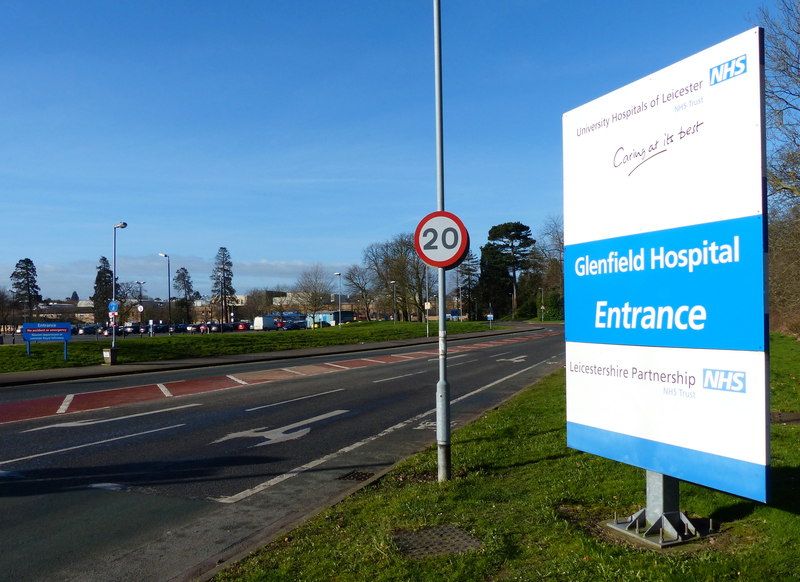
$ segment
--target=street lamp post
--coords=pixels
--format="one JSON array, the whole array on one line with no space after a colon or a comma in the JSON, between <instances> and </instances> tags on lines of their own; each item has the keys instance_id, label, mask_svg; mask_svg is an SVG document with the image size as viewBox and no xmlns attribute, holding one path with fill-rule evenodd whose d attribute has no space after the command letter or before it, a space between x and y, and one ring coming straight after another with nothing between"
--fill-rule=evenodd
<instances>
[{"instance_id":1,"label":"street lamp post","mask_svg":"<svg viewBox=\"0 0 800 582\"><path fill-rule=\"evenodd\" d=\"M342 324L341 301L341 272L337 272L333 274L338 278L338 321L337 323L340 327Z\"/></svg>"},{"instance_id":2,"label":"street lamp post","mask_svg":"<svg viewBox=\"0 0 800 582\"><path fill-rule=\"evenodd\" d=\"M393 315L392 313L393 321L393 325L396 325L397 320L396 299L396 281L391 279L390 284L392 285L393 303Z\"/></svg>"},{"instance_id":3,"label":"street lamp post","mask_svg":"<svg viewBox=\"0 0 800 582\"><path fill-rule=\"evenodd\" d=\"M139 289L138 300L139 305L142 306L142 302L143 294L142 286L147 282L145 281L138 281L138 280L134 282L139 285ZM144 323L143 322L143 310L144 309L140 310L140 324Z\"/></svg>"},{"instance_id":4,"label":"street lamp post","mask_svg":"<svg viewBox=\"0 0 800 582\"><path fill-rule=\"evenodd\" d=\"M164 253L158 253L158 255L167 259L167 276L168 298L168 331L171 326L171 289L170 278L171 274L170 263L170 258L168 254Z\"/></svg>"},{"instance_id":5,"label":"street lamp post","mask_svg":"<svg viewBox=\"0 0 800 582\"><path fill-rule=\"evenodd\" d=\"M117 283L116 264L116 233L117 229L123 229L127 227L127 222L121 221L113 226L113 246L112 279L112 302L116 302L116 287ZM112 352L111 361L113 362L115 359L113 355L116 348L116 330L117 318L115 317L112 323L112 347L111 345Z\"/></svg>"}]
</instances>

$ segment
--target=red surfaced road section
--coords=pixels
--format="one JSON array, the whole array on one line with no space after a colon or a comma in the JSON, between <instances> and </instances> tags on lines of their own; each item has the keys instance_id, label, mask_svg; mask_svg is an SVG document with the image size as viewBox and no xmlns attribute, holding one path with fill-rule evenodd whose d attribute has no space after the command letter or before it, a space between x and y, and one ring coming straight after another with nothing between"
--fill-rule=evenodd
<instances>
[{"instance_id":1,"label":"red surfaced road section","mask_svg":"<svg viewBox=\"0 0 800 582\"><path fill-rule=\"evenodd\" d=\"M0 405L0 423L36 418L55 415L64 400L64 396L57 396L38 399L16 402L5 403Z\"/></svg>"},{"instance_id":2,"label":"red surfaced road section","mask_svg":"<svg viewBox=\"0 0 800 582\"><path fill-rule=\"evenodd\" d=\"M391 364L438 355L437 351L422 350L391 355L380 355L339 361L334 363L306 365L287 368L246 372L232 378L228 376L217 376L169 382L165 384L153 384L43 398L0 404L0 423L32 419L66 413L92 410L122 405L234 388L247 384L281 381L338 372L362 367ZM524 338L506 338L451 348L451 353L465 352L536 339L536 336ZM559 332L543 333L538 336L553 335Z\"/></svg>"}]
</instances>

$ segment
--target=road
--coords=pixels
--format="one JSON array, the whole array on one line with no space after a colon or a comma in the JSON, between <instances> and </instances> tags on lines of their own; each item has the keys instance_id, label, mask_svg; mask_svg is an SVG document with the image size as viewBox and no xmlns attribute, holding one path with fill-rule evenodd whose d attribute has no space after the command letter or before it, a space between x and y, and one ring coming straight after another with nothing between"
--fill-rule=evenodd
<instances>
[{"instance_id":1,"label":"road","mask_svg":"<svg viewBox=\"0 0 800 582\"><path fill-rule=\"evenodd\" d=\"M428 345L317 357L28 386L0 391L0 515L4 516L0 539L0 571L5 579L158 580L195 578L286 530L376 478L405 456L435 442L435 386L438 379L437 348ZM564 364L563 329L556 327L498 337L448 342L448 377L451 387L452 421L455 429Z\"/></svg>"}]
</instances>

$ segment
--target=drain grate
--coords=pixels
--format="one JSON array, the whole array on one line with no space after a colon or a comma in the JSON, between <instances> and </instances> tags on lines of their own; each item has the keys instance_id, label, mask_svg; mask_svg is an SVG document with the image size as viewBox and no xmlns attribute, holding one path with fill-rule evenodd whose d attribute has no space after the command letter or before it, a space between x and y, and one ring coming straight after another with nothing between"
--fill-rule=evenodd
<instances>
[{"instance_id":1,"label":"drain grate","mask_svg":"<svg viewBox=\"0 0 800 582\"><path fill-rule=\"evenodd\" d=\"M770 413L772 423L791 423L795 424L800 423L800 413L796 412L772 412Z\"/></svg>"},{"instance_id":2,"label":"drain grate","mask_svg":"<svg viewBox=\"0 0 800 582\"><path fill-rule=\"evenodd\" d=\"M413 531L405 530L398 530L393 533L393 540L399 551L409 557L416 558L461 553L481 548L482 542L467 532L455 526L449 525L441 525Z\"/></svg>"},{"instance_id":3,"label":"drain grate","mask_svg":"<svg viewBox=\"0 0 800 582\"><path fill-rule=\"evenodd\" d=\"M360 481L365 481L369 479L374 476L374 473L362 472L354 470L338 477L337 480Z\"/></svg>"}]
</instances>

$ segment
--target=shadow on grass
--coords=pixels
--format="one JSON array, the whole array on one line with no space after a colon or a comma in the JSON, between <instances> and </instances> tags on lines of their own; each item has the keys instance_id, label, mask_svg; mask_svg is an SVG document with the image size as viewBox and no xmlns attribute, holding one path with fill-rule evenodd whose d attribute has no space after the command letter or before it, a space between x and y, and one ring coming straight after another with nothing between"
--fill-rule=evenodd
<instances>
[{"instance_id":1,"label":"shadow on grass","mask_svg":"<svg viewBox=\"0 0 800 582\"><path fill-rule=\"evenodd\" d=\"M796 515L800 515L800 467L771 467L769 473L770 485L767 506ZM751 515L760 504L756 502L743 500L737 503L722 507L714 511L710 517L723 522L731 522L743 519Z\"/></svg>"}]
</instances>

